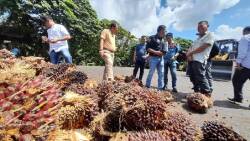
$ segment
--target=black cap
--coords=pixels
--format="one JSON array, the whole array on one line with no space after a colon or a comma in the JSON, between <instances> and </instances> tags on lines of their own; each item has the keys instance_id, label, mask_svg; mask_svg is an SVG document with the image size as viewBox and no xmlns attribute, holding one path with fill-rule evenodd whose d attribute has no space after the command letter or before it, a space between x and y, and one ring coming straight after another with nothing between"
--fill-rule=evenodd
<instances>
[{"instance_id":1,"label":"black cap","mask_svg":"<svg viewBox=\"0 0 250 141\"><path fill-rule=\"evenodd\" d=\"M173 33L167 33L166 36L167 37L173 38Z\"/></svg>"}]
</instances>

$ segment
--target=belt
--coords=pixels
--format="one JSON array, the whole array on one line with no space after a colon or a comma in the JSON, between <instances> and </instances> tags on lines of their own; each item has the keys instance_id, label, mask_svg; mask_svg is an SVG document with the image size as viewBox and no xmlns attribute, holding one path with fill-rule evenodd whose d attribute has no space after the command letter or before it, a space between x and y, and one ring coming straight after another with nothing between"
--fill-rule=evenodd
<instances>
[{"instance_id":1,"label":"belt","mask_svg":"<svg viewBox=\"0 0 250 141\"><path fill-rule=\"evenodd\" d=\"M106 48L102 49L105 51L107 51L113 53L115 52L113 51L112 51Z\"/></svg>"}]
</instances>

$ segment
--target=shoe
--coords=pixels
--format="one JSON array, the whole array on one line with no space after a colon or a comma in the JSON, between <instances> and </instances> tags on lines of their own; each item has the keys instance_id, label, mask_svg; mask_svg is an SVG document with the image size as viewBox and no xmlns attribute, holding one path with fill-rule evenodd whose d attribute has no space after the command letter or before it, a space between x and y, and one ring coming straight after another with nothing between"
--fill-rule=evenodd
<instances>
[{"instance_id":1,"label":"shoe","mask_svg":"<svg viewBox=\"0 0 250 141\"><path fill-rule=\"evenodd\" d=\"M173 87L172 92L177 93L178 93L177 89L175 87L174 89Z\"/></svg>"},{"instance_id":2,"label":"shoe","mask_svg":"<svg viewBox=\"0 0 250 141\"><path fill-rule=\"evenodd\" d=\"M229 101L235 103L242 103L242 100L240 100L233 98L228 98Z\"/></svg>"}]
</instances>

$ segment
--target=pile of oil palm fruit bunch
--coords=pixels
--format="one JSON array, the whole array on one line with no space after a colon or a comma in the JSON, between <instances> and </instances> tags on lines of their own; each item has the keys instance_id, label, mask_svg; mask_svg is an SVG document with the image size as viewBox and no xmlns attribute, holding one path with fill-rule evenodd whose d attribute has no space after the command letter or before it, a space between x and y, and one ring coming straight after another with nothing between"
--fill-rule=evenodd
<instances>
[{"instance_id":1,"label":"pile of oil palm fruit bunch","mask_svg":"<svg viewBox=\"0 0 250 141\"><path fill-rule=\"evenodd\" d=\"M187 96L187 103L188 107L197 112L204 113L206 113L208 109L212 107L213 106L213 102L211 97L208 97L203 94L199 93L194 93Z\"/></svg>"},{"instance_id":2,"label":"pile of oil palm fruit bunch","mask_svg":"<svg viewBox=\"0 0 250 141\"><path fill-rule=\"evenodd\" d=\"M205 138L214 139L213 132L219 130L218 134L230 136L226 139L233 139L239 137L237 134L228 128L223 127L223 131L218 129L222 126L212 123L204 123L204 127L200 128L191 120L189 116L180 112L176 112L171 105L174 101L174 97L170 92L164 91L159 91L142 87L138 81L134 80L125 81L125 77L117 77L115 82L103 82L99 84L93 80L89 80L85 73L77 70L76 66L71 64L64 64L54 65L43 60L43 58L35 57L27 57L15 58L8 50L0 50L0 140L3 141L68 141L179 141L183 140L190 141L195 141L204 140Z\"/></svg>"}]
</instances>

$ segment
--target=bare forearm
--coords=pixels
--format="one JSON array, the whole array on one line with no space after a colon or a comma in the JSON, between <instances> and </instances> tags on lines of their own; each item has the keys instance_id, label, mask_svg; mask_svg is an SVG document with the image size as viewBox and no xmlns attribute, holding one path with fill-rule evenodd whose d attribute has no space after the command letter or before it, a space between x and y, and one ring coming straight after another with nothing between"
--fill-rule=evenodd
<instances>
[{"instance_id":1,"label":"bare forearm","mask_svg":"<svg viewBox=\"0 0 250 141\"><path fill-rule=\"evenodd\" d=\"M209 44L205 44L197 48L190 52L193 54L201 53L202 52L210 46Z\"/></svg>"},{"instance_id":2,"label":"bare forearm","mask_svg":"<svg viewBox=\"0 0 250 141\"><path fill-rule=\"evenodd\" d=\"M72 38L70 35L67 35L62 38L57 40L59 41L63 41L68 40Z\"/></svg>"},{"instance_id":3,"label":"bare forearm","mask_svg":"<svg viewBox=\"0 0 250 141\"><path fill-rule=\"evenodd\" d=\"M100 41L100 48L98 49L103 50L104 49L103 44L104 46L104 42L102 38Z\"/></svg>"}]
</instances>

